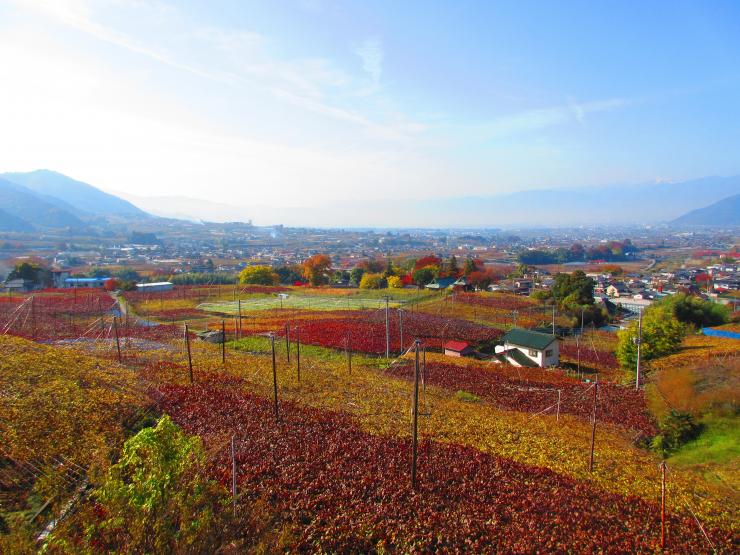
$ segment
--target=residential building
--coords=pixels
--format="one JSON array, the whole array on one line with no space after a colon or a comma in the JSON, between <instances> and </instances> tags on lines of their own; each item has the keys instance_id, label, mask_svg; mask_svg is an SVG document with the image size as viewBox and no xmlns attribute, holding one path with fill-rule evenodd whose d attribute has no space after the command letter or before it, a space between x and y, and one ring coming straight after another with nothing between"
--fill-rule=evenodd
<instances>
[{"instance_id":1,"label":"residential building","mask_svg":"<svg viewBox=\"0 0 740 555\"><path fill-rule=\"evenodd\" d=\"M555 335L517 328L513 328L502 338L503 344L495 348L498 361L508 363L515 366L534 367L544 367L557 366L559 362L559 344Z\"/></svg>"}]
</instances>

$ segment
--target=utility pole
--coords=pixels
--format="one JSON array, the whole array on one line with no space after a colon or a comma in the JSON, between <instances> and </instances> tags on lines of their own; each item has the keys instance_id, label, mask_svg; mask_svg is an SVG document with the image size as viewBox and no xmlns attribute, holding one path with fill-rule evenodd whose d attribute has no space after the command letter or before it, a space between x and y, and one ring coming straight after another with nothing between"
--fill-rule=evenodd
<instances>
[{"instance_id":1,"label":"utility pole","mask_svg":"<svg viewBox=\"0 0 740 555\"><path fill-rule=\"evenodd\" d=\"M598 381L594 383L593 407L592 412L592 425L591 444L590 453L589 468L589 472L593 472L594 452L595 443L596 423L597 395L598 393Z\"/></svg>"},{"instance_id":2,"label":"utility pole","mask_svg":"<svg viewBox=\"0 0 740 555\"><path fill-rule=\"evenodd\" d=\"M411 483L412 489L416 490L417 486L417 469L418 425L418 402L419 380L420 369L419 368L419 350L420 342L417 338L415 342L415 364L414 385L413 394L412 417L412 454L411 477Z\"/></svg>"},{"instance_id":3,"label":"utility pole","mask_svg":"<svg viewBox=\"0 0 740 555\"><path fill-rule=\"evenodd\" d=\"M221 344L222 350L221 348L222 354L222 364L226 365L225 364L226 360L226 353L225 349L226 341L225 322L223 319L221 328L222 334L222 340Z\"/></svg>"},{"instance_id":4,"label":"utility pole","mask_svg":"<svg viewBox=\"0 0 740 555\"><path fill-rule=\"evenodd\" d=\"M580 358L580 346L579 337L580 336L576 335L577 351L577 370L579 378L580 378L581 369Z\"/></svg>"},{"instance_id":5,"label":"utility pole","mask_svg":"<svg viewBox=\"0 0 740 555\"><path fill-rule=\"evenodd\" d=\"M385 300L386 304L385 311L386 336L386 359L390 358L390 340L389 317L389 297L386 295Z\"/></svg>"},{"instance_id":6,"label":"utility pole","mask_svg":"<svg viewBox=\"0 0 740 555\"><path fill-rule=\"evenodd\" d=\"M519 310L513 310L511 313L513 320L513 328L516 328L517 323L518 311Z\"/></svg>"},{"instance_id":7,"label":"utility pole","mask_svg":"<svg viewBox=\"0 0 740 555\"><path fill-rule=\"evenodd\" d=\"M194 381L193 378L193 370L191 350L190 346L189 333L188 325L185 324L184 332L187 349L189 369L190 382L192 386Z\"/></svg>"},{"instance_id":8,"label":"utility pole","mask_svg":"<svg viewBox=\"0 0 740 555\"><path fill-rule=\"evenodd\" d=\"M115 335L116 344L118 357L118 362L121 363L122 361L122 356L119 337L117 322L117 317L114 316L113 320L113 324Z\"/></svg>"},{"instance_id":9,"label":"utility pole","mask_svg":"<svg viewBox=\"0 0 740 555\"><path fill-rule=\"evenodd\" d=\"M273 385L274 409L275 418L278 423L279 421L279 415L278 394L277 383L276 364L275 341L275 337L273 333L271 333L270 336L271 341L272 359Z\"/></svg>"},{"instance_id":10,"label":"utility pole","mask_svg":"<svg viewBox=\"0 0 740 555\"><path fill-rule=\"evenodd\" d=\"M636 341L637 347L636 379L636 389L640 390L639 389L640 385L640 377L641 355L642 331L642 310L638 309L639 310L638 321L638 336Z\"/></svg>"},{"instance_id":11,"label":"utility pole","mask_svg":"<svg viewBox=\"0 0 740 555\"><path fill-rule=\"evenodd\" d=\"M300 353L300 329L298 326L296 329L296 342L297 374L297 380L300 384L300 372L301 368Z\"/></svg>"},{"instance_id":12,"label":"utility pole","mask_svg":"<svg viewBox=\"0 0 740 555\"><path fill-rule=\"evenodd\" d=\"M555 327L555 317L556 309L555 305L553 305L552 310L552 333L554 336L556 332Z\"/></svg>"},{"instance_id":13,"label":"utility pole","mask_svg":"<svg viewBox=\"0 0 740 555\"><path fill-rule=\"evenodd\" d=\"M561 402L561 390L558 390L557 410L556 415L556 422L559 422L559 418Z\"/></svg>"},{"instance_id":14,"label":"utility pole","mask_svg":"<svg viewBox=\"0 0 740 555\"><path fill-rule=\"evenodd\" d=\"M584 329L584 307L582 307L581 310L581 328L580 332L582 336L583 335Z\"/></svg>"}]
</instances>

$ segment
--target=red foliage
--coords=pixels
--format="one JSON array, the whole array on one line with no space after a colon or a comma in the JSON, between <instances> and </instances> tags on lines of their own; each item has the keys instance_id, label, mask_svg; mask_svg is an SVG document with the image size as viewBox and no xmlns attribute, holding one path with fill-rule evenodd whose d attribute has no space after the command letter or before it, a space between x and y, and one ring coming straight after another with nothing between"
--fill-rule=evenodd
<instances>
[{"instance_id":1,"label":"red foliage","mask_svg":"<svg viewBox=\"0 0 740 555\"><path fill-rule=\"evenodd\" d=\"M516 379L497 373L495 364L490 370L477 367L463 367L435 362L427 364L425 379L428 384L439 386L452 391L464 390L490 402L502 409L531 413L538 413L553 406L549 413L554 415L559 389L561 393L560 413L569 413L585 418L591 418L592 404L591 394L584 394L591 386L555 372L549 372L546 382L528 378L532 369L520 368L520 378ZM599 385L598 419L637 431L650 437L657 433L657 427L646 408L643 392L631 388L604 383ZM405 365L391 370L410 380L413 376L413 366Z\"/></svg>"},{"instance_id":2,"label":"red foliage","mask_svg":"<svg viewBox=\"0 0 740 555\"><path fill-rule=\"evenodd\" d=\"M317 319L299 322L301 342L327 347L345 349L347 338L351 333L352 350L372 354L385 354L386 344L385 317L384 311L368 312L348 312L346 317ZM502 335L502 331L460 319L442 317L421 313L403 311L402 319L403 335L403 347L401 343L401 325L397 311L391 311L389 320L390 338L390 351L397 352L409 348L415 339L421 339L428 347L440 349L449 340L461 340L473 343L495 339ZM283 334L285 329L278 329L277 334Z\"/></svg>"},{"instance_id":3,"label":"red foliage","mask_svg":"<svg viewBox=\"0 0 740 555\"><path fill-rule=\"evenodd\" d=\"M536 305L532 302L510 295L482 296L477 294L465 293L455 294L455 301L464 304L506 310L517 310L525 308L531 308Z\"/></svg>"},{"instance_id":4,"label":"red foliage","mask_svg":"<svg viewBox=\"0 0 740 555\"><path fill-rule=\"evenodd\" d=\"M414 271L427 266L440 266L441 262L441 259L433 255L429 255L421 258L417 260L415 264Z\"/></svg>"},{"instance_id":5,"label":"red foliage","mask_svg":"<svg viewBox=\"0 0 740 555\"><path fill-rule=\"evenodd\" d=\"M379 548L391 552L604 552L627 553L656 551L660 527L659 505L637 498L620 496L543 468L527 466L458 445L421 441L417 492L409 487L410 440L371 435L361 430L348 416L301 407L289 402L281 404L281 421L275 424L271 401L240 393L238 387L220 387L213 380L190 387L170 385L156 391L162 409L188 432L200 435L213 446L235 433L238 489L250 498L267 498L273 509L294 525L298 534L295 552L376 552ZM672 548L679 552L702 552L707 548L703 537L689 514L667 514ZM231 463L228 446L224 443L214 456L213 473L224 485L231 485ZM707 531L722 548L732 546L733 532L713 529Z\"/></svg>"},{"instance_id":6,"label":"red foliage","mask_svg":"<svg viewBox=\"0 0 740 555\"><path fill-rule=\"evenodd\" d=\"M602 368L611 369L615 369L619 368L619 364L614 353L607 351L596 350L587 345L581 345L580 350L580 360L583 365L588 367L597 369ZM578 359L578 348L575 344L569 343L562 343L560 347L560 354L566 356L574 361Z\"/></svg>"}]
</instances>

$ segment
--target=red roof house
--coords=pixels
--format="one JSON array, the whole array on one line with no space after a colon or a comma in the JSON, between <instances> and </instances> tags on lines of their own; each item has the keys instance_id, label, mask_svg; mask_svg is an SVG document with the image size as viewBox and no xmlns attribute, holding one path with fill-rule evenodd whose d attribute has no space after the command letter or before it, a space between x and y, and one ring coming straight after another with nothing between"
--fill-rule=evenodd
<instances>
[{"instance_id":1,"label":"red roof house","mask_svg":"<svg viewBox=\"0 0 740 555\"><path fill-rule=\"evenodd\" d=\"M448 356L460 357L465 356L472 354L473 350L469 343L462 341L449 341L443 346L445 355Z\"/></svg>"}]
</instances>

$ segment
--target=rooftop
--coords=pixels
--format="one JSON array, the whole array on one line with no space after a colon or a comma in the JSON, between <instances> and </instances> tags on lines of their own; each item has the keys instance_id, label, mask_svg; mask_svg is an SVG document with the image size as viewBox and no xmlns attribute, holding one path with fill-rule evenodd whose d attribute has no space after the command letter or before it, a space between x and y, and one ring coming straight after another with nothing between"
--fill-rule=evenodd
<instances>
[{"instance_id":1,"label":"rooftop","mask_svg":"<svg viewBox=\"0 0 740 555\"><path fill-rule=\"evenodd\" d=\"M554 341L558 338L554 335L518 328L513 328L502 339L505 343L539 350L543 350Z\"/></svg>"}]
</instances>

